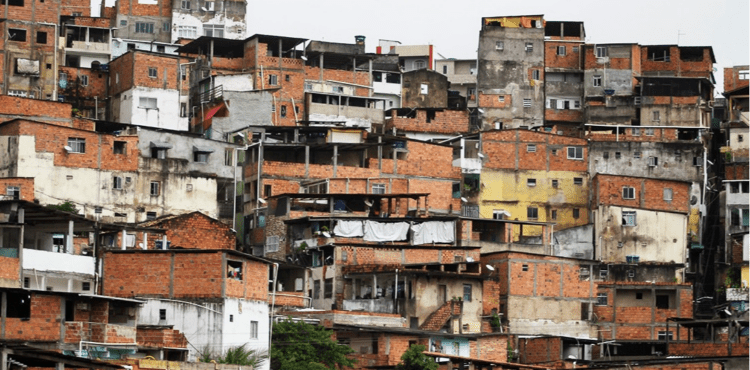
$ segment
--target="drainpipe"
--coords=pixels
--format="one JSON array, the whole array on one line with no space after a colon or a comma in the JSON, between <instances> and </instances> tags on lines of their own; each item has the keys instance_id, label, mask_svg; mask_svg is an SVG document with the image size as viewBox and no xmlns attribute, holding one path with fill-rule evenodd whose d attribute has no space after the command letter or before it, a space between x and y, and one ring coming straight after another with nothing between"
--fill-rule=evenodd
<instances>
[{"instance_id":1,"label":"drainpipe","mask_svg":"<svg viewBox=\"0 0 750 370\"><path fill-rule=\"evenodd\" d=\"M397 268L395 272L394 291L394 300L396 303L396 313L400 312L399 311L398 296L397 292L398 282L398 270Z\"/></svg>"},{"instance_id":2,"label":"drainpipe","mask_svg":"<svg viewBox=\"0 0 750 370\"><path fill-rule=\"evenodd\" d=\"M274 267L273 286L273 292L271 309L270 314L270 319L271 317L270 324L269 333L268 352L267 350L268 356L268 362L271 363L271 352L270 347L272 342L273 328L274 320L274 316L273 312L275 307L275 298L276 294L277 280L279 264L277 263L273 263Z\"/></svg>"}]
</instances>

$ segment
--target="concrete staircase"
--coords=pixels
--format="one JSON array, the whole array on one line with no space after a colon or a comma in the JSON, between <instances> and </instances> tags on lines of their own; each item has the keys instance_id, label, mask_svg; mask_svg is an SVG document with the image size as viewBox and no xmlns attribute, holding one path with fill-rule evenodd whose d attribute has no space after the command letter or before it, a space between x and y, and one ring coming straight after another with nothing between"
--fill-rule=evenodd
<instances>
[{"instance_id":1,"label":"concrete staircase","mask_svg":"<svg viewBox=\"0 0 750 370\"><path fill-rule=\"evenodd\" d=\"M460 316L462 311L462 301L447 301L436 310L429 315L419 328L420 330L431 331L438 331L444 326L449 319Z\"/></svg>"}]
</instances>

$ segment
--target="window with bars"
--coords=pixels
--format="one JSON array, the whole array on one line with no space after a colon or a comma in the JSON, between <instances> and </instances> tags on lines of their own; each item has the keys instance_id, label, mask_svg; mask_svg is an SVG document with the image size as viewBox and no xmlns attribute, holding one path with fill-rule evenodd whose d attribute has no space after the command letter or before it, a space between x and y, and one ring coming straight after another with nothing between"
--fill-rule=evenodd
<instances>
[{"instance_id":1,"label":"window with bars","mask_svg":"<svg viewBox=\"0 0 750 370\"><path fill-rule=\"evenodd\" d=\"M72 149L68 152L70 153L85 153L85 140L84 138L80 138L70 137L72 138L68 138L68 146Z\"/></svg>"}]
</instances>

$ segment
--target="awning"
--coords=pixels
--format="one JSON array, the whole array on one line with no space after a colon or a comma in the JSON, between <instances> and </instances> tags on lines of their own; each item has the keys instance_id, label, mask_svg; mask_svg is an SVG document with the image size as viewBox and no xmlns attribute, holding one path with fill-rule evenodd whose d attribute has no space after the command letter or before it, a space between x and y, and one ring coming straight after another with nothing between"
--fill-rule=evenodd
<instances>
[{"instance_id":1,"label":"awning","mask_svg":"<svg viewBox=\"0 0 750 370\"><path fill-rule=\"evenodd\" d=\"M204 153L211 153L215 151L215 149L210 147L207 147L193 146L193 152Z\"/></svg>"},{"instance_id":2,"label":"awning","mask_svg":"<svg viewBox=\"0 0 750 370\"><path fill-rule=\"evenodd\" d=\"M225 103L222 102L222 103L213 108L212 108L207 112L204 120L208 120L212 118L221 108L225 107Z\"/></svg>"},{"instance_id":3,"label":"awning","mask_svg":"<svg viewBox=\"0 0 750 370\"><path fill-rule=\"evenodd\" d=\"M150 148L165 149L169 149L173 148L173 145L171 143L163 142L155 142L154 141L150 142Z\"/></svg>"}]
</instances>

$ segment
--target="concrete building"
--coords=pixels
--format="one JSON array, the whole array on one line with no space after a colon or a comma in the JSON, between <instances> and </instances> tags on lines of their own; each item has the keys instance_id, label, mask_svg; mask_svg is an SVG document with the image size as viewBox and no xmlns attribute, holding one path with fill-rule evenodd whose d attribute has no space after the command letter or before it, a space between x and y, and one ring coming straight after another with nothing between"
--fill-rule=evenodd
<instances>
[{"instance_id":1,"label":"concrete building","mask_svg":"<svg viewBox=\"0 0 750 370\"><path fill-rule=\"evenodd\" d=\"M174 43L181 39L194 39L203 36L232 39L245 39L246 25L246 14L248 5L246 1L218 1L186 0L172 3L171 36L170 42Z\"/></svg>"},{"instance_id":2,"label":"concrete building","mask_svg":"<svg viewBox=\"0 0 750 370\"><path fill-rule=\"evenodd\" d=\"M446 76L450 85L450 90L458 92L458 94L466 99L466 105L469 107L476 107L477 62L475 59L456 59L451 58L447 59L438 59L436 62L436 71Z\"/></svg>"},{"instance_id":3,"label":"concrete building","mask_svg":"<svg viewBox=\"0 0 750 370\"><path fill-rule=\"evenodd\" d=\"M482 115L482 129L521 128L529 128L542 126L544 121L544 71L545 61L544 38L544 20L542 15L530 15L528 16L496 17L483 17L479 37L477 84L477 106L484 111Z\"/></svg>"},{"instance_id":4,"label":"concrete building","mask_svg":"<svg viewBox=\"0 0 750 370\"><path fill-rule=\"evenodd\" d=\"M376 50L376 54L389 54L398 56L398 64L402 72L408 72L423 69L434 70L434 46L430 44L426 45L403 45L398 41L380 39Z\"/></svg>"}]
</instances>

